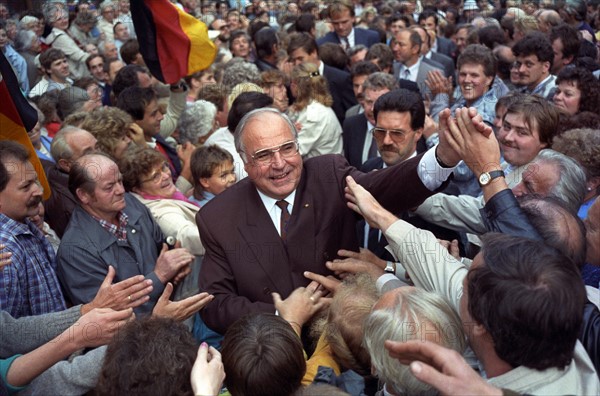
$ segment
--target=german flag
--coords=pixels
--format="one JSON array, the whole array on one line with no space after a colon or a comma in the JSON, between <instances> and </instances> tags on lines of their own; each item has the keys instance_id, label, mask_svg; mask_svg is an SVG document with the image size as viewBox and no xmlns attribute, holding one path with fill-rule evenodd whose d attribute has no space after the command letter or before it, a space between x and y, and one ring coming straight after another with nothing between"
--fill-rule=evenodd
<instances>
[{"instance_id":1,"label":"german flag","mask_svg":"<svg viewBox=\"0 0 600 396\"><path fill-rule=\"evenodd\" d=\"M44 190L44 199L49 199L51 192L43 168L27 133L29 131L34 128L38 120L38 115L36 110L30 105L25 97L20 90L18 81L11 66L1 50L0 53L0 104L0 140L11 140L22 144L30 152L30 161L34 167Z\"/></svg>"},{"instance_id":2,"label":"german flag","mask_svg":"<svg viewBox=\"0 0 600 396\"><path fill-rule=\"evenodd\" d=\"M205 24L177 7L168 0L131 0L131 7L132 18L143 59L153 76L164 83L173 84L179 81L183 77L208 68L213 62L217 52L216 45L208 38L208 30Z\"/></svg>"}]
</instances>

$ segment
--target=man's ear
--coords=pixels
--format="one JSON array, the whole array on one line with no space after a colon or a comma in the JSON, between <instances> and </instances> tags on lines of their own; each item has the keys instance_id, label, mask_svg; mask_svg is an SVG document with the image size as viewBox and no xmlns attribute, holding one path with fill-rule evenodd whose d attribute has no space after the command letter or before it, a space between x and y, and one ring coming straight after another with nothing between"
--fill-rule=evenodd
<instances>
[{"instance_id":1,"label":"man's ear","mask_svg":"<svg viewBox=\"0 0 600 396\"><path fill-rule=\"evenodd\" d=\"M83 190L82 188L78 188L76 191L77 197L81 203L86 205L90 203L91 199L91 195Z\"/></svg>"},{"instance_id":2,"label":"man's ear","mask_svg":"<svg viewBox=\"0 0 600 396\"><path fill-rule=\"evenodd\" d=\"M65 159L59 159L58 162L59 167L67 172L67 173L70 172L70 161L69 161Z\"/></svg>"}]
</instances>

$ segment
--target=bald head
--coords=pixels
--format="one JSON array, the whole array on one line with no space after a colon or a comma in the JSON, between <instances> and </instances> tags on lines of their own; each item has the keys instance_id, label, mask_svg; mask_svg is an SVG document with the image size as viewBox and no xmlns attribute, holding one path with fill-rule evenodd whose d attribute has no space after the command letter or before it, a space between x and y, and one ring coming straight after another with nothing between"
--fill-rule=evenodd
<instances>
[{"instance_id":1,"label":"bald head","mask_svg":"<svg viewBox=\"0 0 600 396\"><path fill-rule=\"evenodd\" d=\"M544 33L548 33L552 27L556 26L561 23L561 18L558 12L554 10L543 10L538 17L538 24L539 30Z\"/></svg>"}]
</instances>

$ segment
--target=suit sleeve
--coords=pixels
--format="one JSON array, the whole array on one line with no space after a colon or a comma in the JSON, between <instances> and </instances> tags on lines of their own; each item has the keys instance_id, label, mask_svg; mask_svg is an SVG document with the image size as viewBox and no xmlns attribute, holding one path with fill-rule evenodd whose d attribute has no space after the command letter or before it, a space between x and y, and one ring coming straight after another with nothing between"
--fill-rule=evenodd
<instances>
[{"instance_id":1,"label":"suit sleeve","mask_svg":"<svg viewBox=\"0 0 600 396\"><path fill-rule=\"evenodd\" d=\"M209 328L223 335L230 324L246 313L255 312L275 312L274 305L262 302L252 302L248 298L240 296L237 289L237 284L228 260L227 254L211 233L210 226L204 221L201 210L196 217L197 224L200 232L200 236L206 250L200 273L199 282L200 291L206 291L214 296L214 300L200 312L203 320Z\"/></svg>"}]
</instances>

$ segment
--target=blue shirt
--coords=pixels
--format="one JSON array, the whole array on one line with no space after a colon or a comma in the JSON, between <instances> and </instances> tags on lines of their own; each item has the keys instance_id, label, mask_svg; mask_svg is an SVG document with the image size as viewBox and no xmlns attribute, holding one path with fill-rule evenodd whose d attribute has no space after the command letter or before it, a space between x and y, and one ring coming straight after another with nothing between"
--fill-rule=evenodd
<instances>
[{"instance_id":1,"label":"blue shirt","mask_svg":"<svg viewBox=\"0 0 600 396\"><path fill-rule=\"evenodd\" d=\"M27 69L27 64L24 58L18 53L14 50L10 44L6 44L4 54L10 64L18 80L20 88L24 95L27 96L30 88L29 83Z\"/></svg>"},{"instance_id":2,"label":"blue shirt","mask_svg":"<svg viewBox=\"0 0 600 396\"><path fill-rule=\"evenodd\" d=\"M18 222L0 213L0 243L6 245L5 251L12 252L12 263L3 267L0 273L0 309L8 312L15 318L37 315L65 310L66 306L59 282L56 275L56 263L54 249L36 226L27 219L24 223Z\"/></svg>"}]
</instances>

